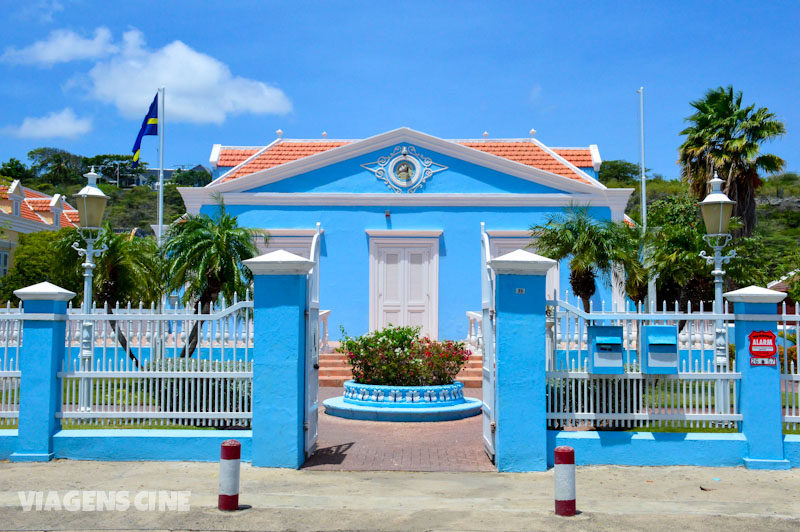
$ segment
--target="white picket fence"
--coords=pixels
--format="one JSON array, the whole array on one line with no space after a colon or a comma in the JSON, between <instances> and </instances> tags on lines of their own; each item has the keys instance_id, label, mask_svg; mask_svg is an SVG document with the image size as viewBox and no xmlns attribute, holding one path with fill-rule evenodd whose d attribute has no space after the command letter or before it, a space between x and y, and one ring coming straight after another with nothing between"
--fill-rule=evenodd
<instances>
[{"instance_id":1,"label":"white picket fence","mask_svg":"<svg viewBox=\"0 0 800 532\"><path fill-rule=\"evenodd\" d=\"M126 425L156 427L170 425L214 427L226 426L249 427L252 414L252 360L253 338L252 301L248 299L200 313L200 308L175 308L159 312L155 309L133 308L94 309L89 315L70 310L66 334L67 354L59 376L64 400L60 417L65 425ZM79 356L83 322L86 318L94 324L94 357L83 367ZM190 347L194 330L196 334L195 348Z\"/></svg>"},{"instance_id":2,"label":"white picket fence","mask_svg":"<svg viewBox=\"0 0 800 532\"><path fill-rule=\"evenodd\" d=\"M8 303L5 308L0 309L0 428L16 426L19 414L20 386L21 371L18 353L22 342L22 321L20 317L22 308L13 308Z\"/></svg>"},{"instance_id":3,"label":"white picket fence","mask_svg":"<svg viewBox=\"0 0 800 532\"><path fill-rule=\"evenodd\" d=\"M551 316L547 328L547 418L550 429L587 427L618 429L637 427L679 427L689 429L708 426L736 428L742 417L738 409L735 383L741 378L734 361L730 366L714 364L715 319L723 319L726 346L732 343L733 335L728 333L734 316L727 311L719 316L705 312L702 306L695 312L678 312L652 309L649 313L640 308L627 312L614 312L603 309L586 313L576 305L561 301L550 301ZM678 348L681 355L678 373L671 375L649 375L642 373L637 354L639 350L639 332L645 324L678 326ZM620 375L589 374L585 363L589 352L587 328L590 324L623 326L623 357L624 373Z\"/></svg>"},{"instance_id":4,"label":"white picket fence","mask_svg":"<svg viewBox=\"0 0 800 532\"><path fill-rule=\"evenodd\" d=\"M794 308L788 307L785 302L781 306L781 311L778 317L778 334L779 362L781 374L781 386L784 426L786 430L796 431L800 426L800 403L798 393L800 386L800 371L797 358L798 344L800 337L800 303L795 303Z\"/></svg>"}]
</instances>

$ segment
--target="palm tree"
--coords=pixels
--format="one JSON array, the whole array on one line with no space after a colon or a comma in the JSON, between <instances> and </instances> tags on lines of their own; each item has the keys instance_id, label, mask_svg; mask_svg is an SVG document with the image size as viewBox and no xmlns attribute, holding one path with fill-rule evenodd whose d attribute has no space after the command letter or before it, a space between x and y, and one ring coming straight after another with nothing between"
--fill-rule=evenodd
<instances>
[{"instance_id":1,"label":"palm tree","mask_svg":"<svg viewBox=\"0 0 800 532\"><path fill-rule=\"evenodd\" d=\"M543 255L556 260L569 258L570 276L570 284L575 295L582 299L584 309L587 313L590 308L589 300L596 290L596 279L598 275L608 276L612 269L612 256L606 227L591 218L586 207L571 206L565 209L565 212L550 216L543 225L530 227L531 236L534 240L529 246L534 248Z\"/></svg>"},{"instance_id":2,"label":"palm tree","mask_svg":"<svg viewBox=\"0 0 800 532\"><path fill-rule=\"evenodd\" d=\"M648 292L648 282L650 278L650 234L643 232L641 226L632 226L623 221L619 222L607 221L605 227L605 233L608 239L608 247L611 260L615 267L614 281L621 283L628 297L635 302L643 302Z\"/></svg>"},{"instance_id":3,"label":"palm tree","mask_svg":"<svg viewBox=\"0 0 800 532\"><path fill-rule=\"evenodd\" d=\"M702 99L690 103L696 111L685 120L691 124L681 132L686 138L679 148L679 162L683 179L687 181L694 196L701 200L707 193L707 183L713 176L715 171L726 182L723 191L736 203L733 215L742 218L742 235L752 235L756 221L755 192L762 183L758 172L776 173L783 169L785 162L775 154L761 154L761 144L785 134L785 125L766 107L755 108L755 103L742 108L742 93L729 86L709 90Z\"/></svg>"},{"instance_id":4,"label":"palm tree","mask_svg":"<svg viewBox=\"0 0 800 532\"><path fill-rule=\"evenodd\" d=\"M107 313L112 314L116 305L159 303L162 293L162 263L157 244L153 238L138 238L132 233L115 234L107 222L101 231L95 245L108 247L96 260L93 281L93 290L94 300L97 305L106 308ZM74 257L71 264L64 263L65 268L80 269L81 260L73 253L72 244L76 242L84 246L83 238L76 229L66 234L57 244L57 252L63 257ZM110 320L109 325L114 331L121 346L130 358L138 365L138 359L129 348L127 340L122 330L118 329L116 320Z\"/></svg>"},{"instance_id":5,"label":"palm tree","mask_svg":"<svg viewBox=\"0 0 800 532\"><path fill-rule=\"evenodd\" d=\"M198 302L200 313L209 313L212 304L221 296L229 302L237 295L244 295L252 280L252 273L241 262L254 256L256 252L251 230L238 226L237 218L227 213L224 204L220 204L217 213L212 217L205 214L190 215L171 226L168 230L164 250L167 260L166 274L168 290L176 292L183 290L183 303ZM198 343L200 322L195 322L181 356L191 356Z\"/></svg>"}]
</instances>

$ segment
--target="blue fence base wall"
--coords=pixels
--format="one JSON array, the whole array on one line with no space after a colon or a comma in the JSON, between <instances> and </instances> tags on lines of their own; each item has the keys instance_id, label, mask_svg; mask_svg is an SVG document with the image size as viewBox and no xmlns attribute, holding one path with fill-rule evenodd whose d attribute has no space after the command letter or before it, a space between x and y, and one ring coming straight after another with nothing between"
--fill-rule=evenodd
<instances>
[{"instance_id":1,"label":"blue fence base wall","mask_svg":"<svg viewBox=\"0 0 800 532\"><path fill-rule=\"evenodd\" d=\"M189 461L214 462L220 460L220 446L223 441L234 439L241 443L241 461L250 461L252 454L252 432L235 430L202 430L114 429L110 430L61 430L53 436L53 445L55 458L81 460L124 461Z\"/></svg>"},{"instance_id":2,"label":"blue fence base wall","mask_svg":"<svg viewBox=\"0 0 800 532\"><path fill-rule=\"evenodd\" d=\"M10 455L16 450L18 430L14 429L2 429L0 432L0 460L4 460L9 459Z\"/></svg>"},{"instance_id":3,"label":"blue fence base wall","mask_svg":"<svg viewBox=\"0 0 800 532\"><path fill-rule=\"evenodd\" d=\"M800 435L784 435L784 457L789 463L791 468L800 468Z\"/></svg>"},{"instance_id":4,"label":"blue fence base wall","mask_svg":"<svg viewBox=\"0 0 800 532\"><path fill-rule=\"evenodd\" d=\"M560 431L548 431L548 465L553 466L553 452L556 446L565 445L575 448L575 464L580 465L617 465L650 466L686 465L716 467L744 466L744 458L747 454L747 441L742 433L673 433L582 431L578 432ZM798 457L800 460L800 441L798 441Z\"/></svg>"}]
</instances>

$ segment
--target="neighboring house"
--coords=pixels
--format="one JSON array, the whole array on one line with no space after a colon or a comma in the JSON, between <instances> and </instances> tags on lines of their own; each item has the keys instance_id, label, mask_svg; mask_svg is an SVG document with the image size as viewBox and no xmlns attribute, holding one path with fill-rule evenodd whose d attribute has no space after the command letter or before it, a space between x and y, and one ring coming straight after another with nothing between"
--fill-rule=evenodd
<instances>
[{"instance_id":1,"label":"neighboring house","mask_svg":"<svg viewBox=\"0 0 800 532\"><path fill-rule=\"evenodd\" d=\"M150 184L152 188L157 190L158 187L159 169L147 168L141 176L137 176L135 186L142 186ZM187 169L164 169L164 182L167 183L171 182L174 173L180 171L200 171L210 173L208 169L202 165L198 165Z\"/></svg>"},{"instance_id":2,"label":"neighboring house","mask_svg":"<svg viewBox=\"0 0 800 532\"><path fill-rule=\"evenodd\" d=\"M5 275L13 264L13 256L19 235L46 230L54 231L64 227L77 227L79 223L78 211L64 200L63 196L59 194L52 196L22 186L19 181L15 179L10 186L0 186L0 276Z\"/></svg>"},{"instance_id":3,"label":"neighboring house","mask_svg":"<svg viewBox=\"0 0 800 532\"><path fill-rule=\"evenodd\" d=\"M768 283L767 288L788 294L789 287L789 282L800 275L800 269L798 269L790 272L783 276L779 279ZM788 314L795 314L795 306L796 302L790 297L787 295L784 301L778 304L778 312L782 313L784 302L786 306L786 310Z\"/></svg>"},{"instance_id":4,"label":"neighboring house","mask_svg":"<svg viewBox=\"0 0 800 532\"><path fill-rule=\"evenodd\" d=\"M609 189L596 180L601 161L596 145L583 148L549 148L535 138L492 140L445 140L406 128L402 128L362 140L299 140L279 138L267 146L213 146L210 160L216 180L202 188L178 187L189 213L214 213L221 197L229 212L238 216L239 225L262 230L270 235L269 245L256 241L262 253L280 248L307 257L316 222L321 222L322 236L320 304L331 311L332 326L343 325L349 334L358 334L387 325L417 325L433 337L464 338L467 326L465 311L481 309L480 236L481 222L485 222L493 258L530 244L529 227L570 205L588 205L592 216L599 220L622 220L631 189ZM547 276L548 297L564 296L570 275L565 264ZM623 304L624 296L607 285L599 287L594 305Z\"/></svg>"}]
</instances>

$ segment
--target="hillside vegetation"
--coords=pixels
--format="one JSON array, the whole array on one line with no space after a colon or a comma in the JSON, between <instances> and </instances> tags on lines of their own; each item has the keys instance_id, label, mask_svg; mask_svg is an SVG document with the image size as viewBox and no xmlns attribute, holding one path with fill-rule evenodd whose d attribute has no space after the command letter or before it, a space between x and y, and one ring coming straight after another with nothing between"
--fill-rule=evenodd
<instances>
[{"instance_id":1,"label":"hillside vegetation","mask_svg":"<svg viewBox=\"0 0 800 532\"><path fill-rule=\"evenodd\" d=\"M800 247L800 174L793 172L786 172L780 174L763 177L763 183L756 191L757 216L754 236L758 245L765 251L758 254L757 260L761 262L765 279L773 280L778 278L792 270L800 267L796 260L797 252ZM603 162L599 174L599 180L611 188L635 188L625 213L638 224L641 220L640 168L637 164L622 160L611 160ZM688 184L679 179L667 179L657 174L651 174L648 169L646 193L649 207L657 201L669 198L689 196Z\"/></svg>"}]
</instances>

